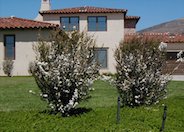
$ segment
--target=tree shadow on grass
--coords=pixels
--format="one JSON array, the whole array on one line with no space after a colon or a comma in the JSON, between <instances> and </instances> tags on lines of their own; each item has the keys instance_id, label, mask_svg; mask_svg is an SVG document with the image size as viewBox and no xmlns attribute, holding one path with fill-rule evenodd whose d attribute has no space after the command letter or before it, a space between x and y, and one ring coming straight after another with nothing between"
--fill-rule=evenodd
<instances>
[{"instance_id":1,"label":"tree shadow on grass","mask_svg":"<svg viewBox=\"0 0 184 132\"><path fill-rule=\"evenodd\" d=\"M91 108L87 108L83 107L81 108L71 109L69 113L70 116L76 116L84 114L89 112L93 110Z\"/></svg>"},{"instance_id":2,"label":"tree shadow on grass","mask_svg":"<svg viewBox=\"0 0 184 132\"><path fill-rule=\"evenodd\" d=\"M89 112L93 110L90 108L81 107L79 108L71 109L66 115L50 110L45 110L38 113L53 115L59 115L59 113L62 117L75 116L80 116L81 115Z\"/></svg>"}]
</instances>

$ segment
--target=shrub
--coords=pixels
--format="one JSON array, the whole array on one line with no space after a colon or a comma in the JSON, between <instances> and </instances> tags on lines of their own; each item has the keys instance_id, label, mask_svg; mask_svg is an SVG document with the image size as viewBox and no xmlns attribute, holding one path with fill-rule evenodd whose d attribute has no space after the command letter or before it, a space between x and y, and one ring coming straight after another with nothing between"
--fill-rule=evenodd
<instances>
[{"instance_id":1,"label":"shrub","mask_svg":"<svg viewBox=\"0 0 184 132\"><path fill-rule=\"evenodd\" d=\"M179 63L184 62L184 56L183 58L184 54L183 56L183 51L181 51L177 53L177 61L175 62L181 62Z\"/></svg>"},{"instance_id":2,"label":"shrub","mask_svg":"<svg viewBox=\"0 0 184 132\"><path fill-rule=\"evenodd\" d=\"M166 87L168 80L168 76L162 74L162 69L165 63L165 55L164 51L166 48L166 44L162 42L160 46L158 41L156 41L150 38L146 38L145 36L140 36L136 37L136 36L126 41L122 42L121 42L115 53L115 58L117 63L116 68L117 69L116 86L122 99L122 101L124 105L133 106L139 106L145 104L149 105L157 102L161 99L166 95Z\"/></svg>"},{"instance_id":3,"label":"shrub","mask_svg":"<svg viewBox=\"0 0 184 132\"><path fill-rule=\"evenodd\" d=\"M77 104L82 100L88 98L89 88L93 80L97 77L99 69L97 64L94 60L94 49L95 43L93 39L84 33L80 33L76 31L69 33L64 32L59 30L52 33L50 41L46 42L41 40L34 48L36 52L37 56L36 60L32 66L31 70L42 93L41 95L48 103L50 107L54 112L58 113L62 113L63 116L68 116L71 110L76 107Z\"/></svg>"},{"instance_id":4,"label":"shrub","mask_svg":"<svg viewBox=\"0 0 184 132\"><path fill-rule=\"evenodd\" d=\"M3 63L3 70L5 74L9 77L13 76L12 75L13 65L14 64L13 60L4 60Z\"/></svg>"}]
</instances>

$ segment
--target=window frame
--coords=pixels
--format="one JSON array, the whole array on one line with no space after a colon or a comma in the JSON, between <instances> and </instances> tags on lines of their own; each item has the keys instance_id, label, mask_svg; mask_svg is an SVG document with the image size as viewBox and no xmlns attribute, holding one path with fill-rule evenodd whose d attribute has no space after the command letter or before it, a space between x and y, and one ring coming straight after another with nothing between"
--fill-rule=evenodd
<instances>
[{"instance_id":1,"label":"window frame","mask_svg":"<svg viewBox=\"0 0 184 132\"><path fill-rule=\"evenodd\" d=\"M10 59L8 60L15 60L16 56L16 52L15 54L16 50L16 48L15 44L16 42L16 38L14 34L8 34L4 35L4 59L6 60ZM13 47L13 57L12 58L8 58L6 55L7 50L6 46L7 42L6 43L7 39L5 38L9 36L12 36L14 40Z\"/></svg>"},{"instance_id":2,"label":"window frame","mask_svg":"<svg viewBox=\"0 0 184 132\"><path fill-rule=\"evenodd\" d=\"M108 69L108 50L109 48L104 47L106 48L103 47L101 48L95 48L94 50L95 54L94 52L94 57L96 56L96 52L101 51L102 50L106 52L105 61L106 59L105 65L107 66L103 67L100 67L100 69ZM98 59L98 55L97 58L93 58L96 59ZM98 60L94 60L96 61Z\"/></svg>"},{"instance_id":3,"label":"window frame","mask_svg":"<svg viewBox=\"0 0 184 132\"><path fill-rule=\"evenodd\" d=\"M60 22L61 28L62 30L70 32L71 31L75 31L73 30L67 30L63 29L62 22L62 18L69 18L69 27L70 27L71 23L71 18L76 18L74 17L78 18L78 27L77 31L80 31L80 17L78 16L61 16L60 18ZM69 29L70 29L70 28L69 28Z\"/></svg>"},{"instance_id":4,"label":"window frame","mask_svg":"<svg viewBox=\"0 0 184 132\"><path fill-rule=\"evenodd\" d=\"M86 27L88 27L88 31L91 32L98 32L96 31L101 32L106 32L108 30L107 25L107 16L88 16L87 18L87 22L88 26ZM105 25L106 23L105 27L106 26L105 30L99 30L98 27L98 18L100 17L105 17ZM94 30L89 30L89 18L91 17L95 17L96 19L96 29Z\"/></svg>"}]
</instances>

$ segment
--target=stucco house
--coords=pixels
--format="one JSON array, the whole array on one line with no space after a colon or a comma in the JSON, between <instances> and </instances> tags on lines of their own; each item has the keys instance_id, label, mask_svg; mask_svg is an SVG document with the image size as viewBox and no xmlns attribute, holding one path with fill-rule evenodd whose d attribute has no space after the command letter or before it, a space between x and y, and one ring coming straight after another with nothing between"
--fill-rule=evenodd
<instances>
[{"instance_id":1,"label":"stucco house","mask_svg":"<svg viewBox=\"0 0 184 132\"><path fill-rule=\"evenodd\" d=\"M161 41L159 42L163 42L167 43L167 47L166 52L167 50L166 56L167 62L165 67L166 72L172 73L174 75L184 75L184 63L177 62L177 55L180 51L184 51L184 34L173 34L166 32L168 33L158 33L149 32L145 33L129 33L125 35L125 40L128 39L132 38L133 36L137 36L144 35L146 37L151 38L157 40ZM184 54L182 54L182 57L184 57Z\"/></svg>"},{"instance_id":2,"label":"stucco house","mask_svg":"<svg viewBox=\"0 0 184 132\"><path fill-rule=\"evenodd\" d=\"M0 18L0 75L4 75L3 72L2 64L4 60L9 59L10 59L14 60L14 64L13 75L29 75L28 70L29 63L35 59L35 53L34 53L32 48L33 44L37 43L38 38L38 34L40 34L43 36L47 37L49 31L57 26L53 24L42 22L13 17L8 17L10 18Z\"/></svg>"},{"instance_id":3,"label":"stucco house","mask_svg":"<svg viewBox=\"0 0 184 132\"><path fill-rule=\"evenodd\" d=\"M42 34L47 37L49 30L58 26L63 30L68 31L77 30L86 32L90 35L94 36L98 48L96 50L96 58L102 66L101 72L115 72L115 65L114 52L118 45L120 41L124 39L124 35L128 33L135 33L136 25L140 18L136 16L127 16L127 10L123 9L119 9L105 8L85 6L84 7L68 8L55 10L51 10L50 0L41 0L41 6L40 11L38 15L35 20L30 20L19 18L14 17L6 18L0 18L0 64L5 59L13 59L15 64L14 66L13 75L29 75L28 68L29 62L35 60L35 55L33 50L32 45L37 42L38 35L41 31ZM0 75L3 75L2 67L1 65Z\"/></svg>"}]
</instances>

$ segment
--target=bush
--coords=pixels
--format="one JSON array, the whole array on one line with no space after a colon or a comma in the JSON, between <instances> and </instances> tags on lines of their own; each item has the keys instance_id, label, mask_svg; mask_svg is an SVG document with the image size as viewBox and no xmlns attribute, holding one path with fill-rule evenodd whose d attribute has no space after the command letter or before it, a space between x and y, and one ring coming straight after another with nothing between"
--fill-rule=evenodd
<instances>
[{"instance_id":1,"label":"bush","mask_svg":"<svg viewBox=\"0 0 184 132\"><path fill-rule=\"evenodd\" d=\"M127 41L121 42L115 53L115 58L117 63L116 70L117 68L116 86L122 99L122 101L124 105L133 106L139 106L145 104L149 105L157 102L164 97L165 97L166 93L166 87L168 80L167 76L162 74L162 69L165 63L165 55L164 51L159 51L161 50L165 50L166 49L166 45L167 44L163 43L160 45L159 41L154 41L153 39L144 37L145 36L140 36L136 37L131 38Z\"/></svg>"},{"instance_id":2,"label":"bush","mask_svg":"<svg viewBox=\"0 0 184 132\"><path fill-rule=\"evenodd\" d=\"M68 116L71 110L76 107L77 104L82 100L88 98L89 88L93 80L97 77L99 69L97 64L94 60L94 49L95 43L93 39L84 33L80 33L76 31L69 33L64 32L59 30L52 33L50 41L46 42L42 40L34 47L37 55L36 61L30 66L34 67L30 70L35 78L38 85L41 90L42 94L41 94L44 99L47 100L50 107L54 112L58 113L62 113L63 116Z\"/></svg>"},{"instance_id":3,"label":"bush","mask_svg":"<svg viewBox=\"0 0 184 132\"><path fill-rule=\"evenodd\" d=\"M12 75L13 65L14 64L13 60L4 60L3 63L3 70L5 74L9 77L13 76Z\"/></svg>"},{"instance_id":4,"label":"bush","mask_svg":"<svg viewBox=\"0 0 184 132\"><path fill-rule=\"evenodd\" d=\"M184 62L184 59L183 55L184 57L183 51L181 51L177 53L177 61L175 62L181 62L179 63Z\"/></svg>"}]
</instances>

